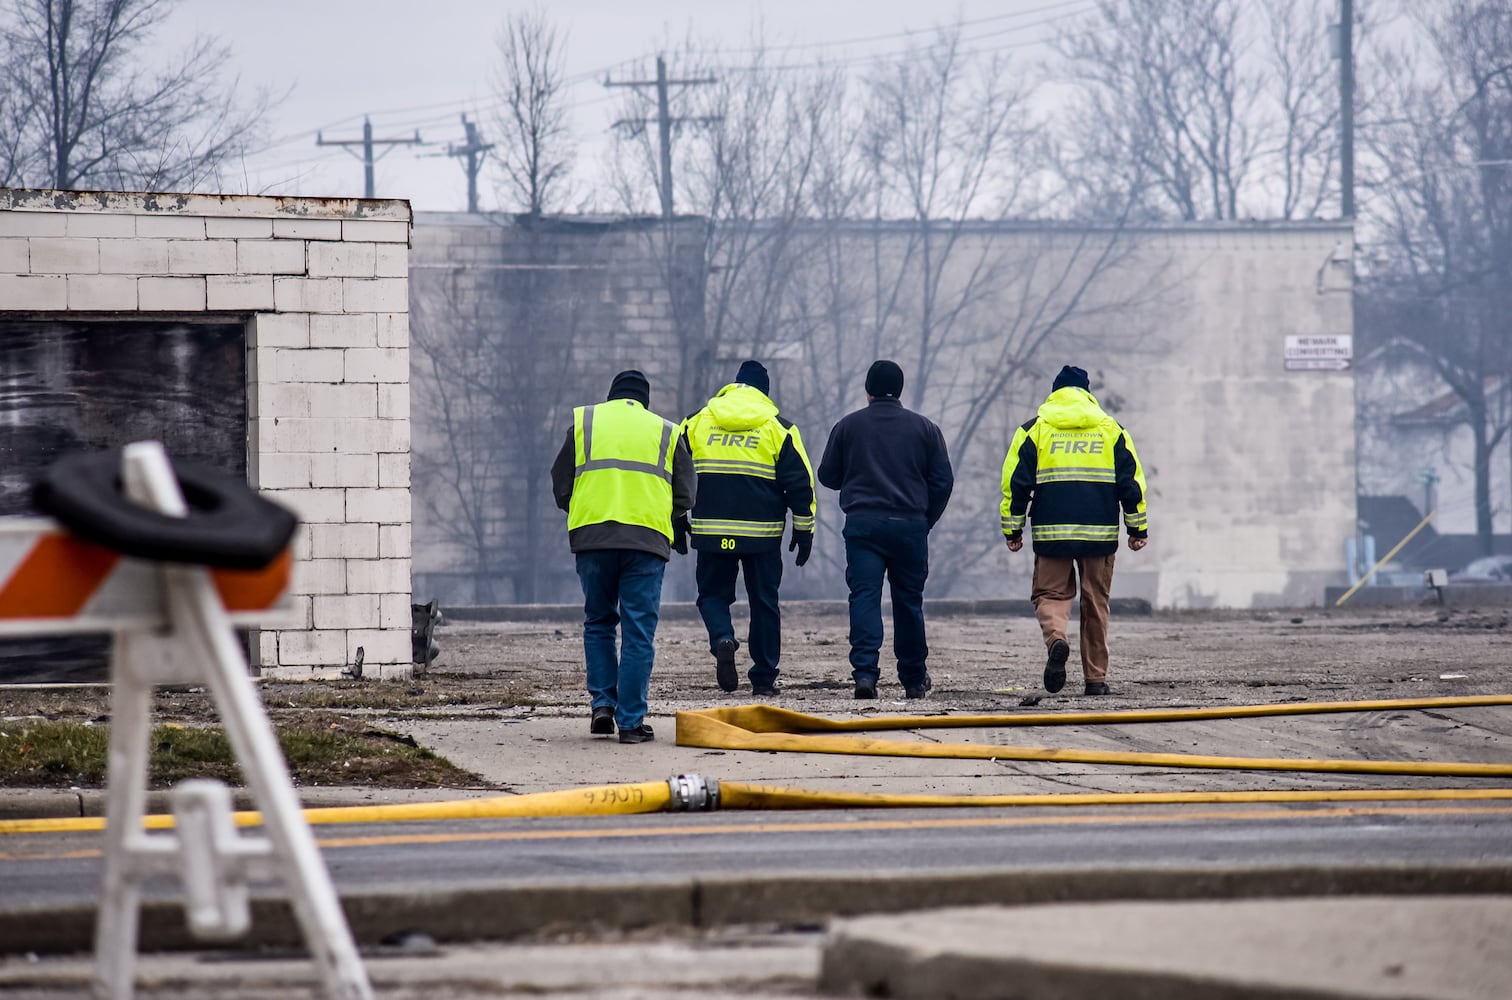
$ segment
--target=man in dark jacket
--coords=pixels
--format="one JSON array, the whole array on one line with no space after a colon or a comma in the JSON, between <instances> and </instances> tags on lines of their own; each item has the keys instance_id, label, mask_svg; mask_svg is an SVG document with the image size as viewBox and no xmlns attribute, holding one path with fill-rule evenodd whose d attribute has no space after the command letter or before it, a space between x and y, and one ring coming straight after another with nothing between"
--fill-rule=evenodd
<instances>
[{"instance_id":1,"label":"man in dark jacket","mask_svg":"<svg viewBox=\"0 0 1512 1000\"><path fill-rule=\"evenodd\" d=\"M832 430L817 474L821 484L840 492L840 506L845 515L846 578L849 589L851 662L856 699L875 699L883 631L880 603L884 572L890 584L898 677L908 698L925 698L932 685L928 670L922 595L928 572L928 534L944 512L953 488L953 476L942 432L932 421L903 407L899 399L905 376L896 362L880 360L871 365L866 378L867 407L843 417Z\"/></svg>"},{"instance_id":2,"label":"man in dark jacket","mask_svg":"<svg viewBox=\"0 0 1512 1000\"><path fill-rule=\"evenodd\" d=\"M802 567L810 555L815 525L813 475L797 425L783 417L769 396L770 378L766 368L754 359L743 362L733 382L723 387L703 408L683 421L683 433L698 478L697 501L691 516L691 540L696 553L697 606L708 633L720 689L731 693L738 687L737 648L731 616L737 577L743 572L750 609L748 640L752 665L748 672L753 696L778 696L781 627L779 589L783 573L781 546L787 513L792 512L790 551L797 550L796 565Z\"/></svg>"},{"instance_id":3,"label":"man in dark jacket","mask_svg":"<svg viewBox=\"0 0 1512 1000\"><path fill-rule=\"evenodd\" d=\"M1131 438L1118 422L1104 412L1090 391L1087 371L1066 365L1053 381L1052 390L1035 417L1016 430L1002 469L1002 527L1009 551L1019 552L1026 520L1031 521L1035 562L1031 596L1047 650L1044 685L1051 694L1063 688L1070 651L1066 636L1071 608L1080 583L1080 643L1086 695L1106 695L1109 655L1107 637L1110 592L1121 516L1132 552L1146 547L1148 532L1145 474Z\"/></svg>"},{"instance_id":4,"label":"man in dark jacket","mask_svg":"<svg viewBox=\"0 0 1512 1000\"><path fill-rule=\"evenodd\" d=\"M644 722L663 577L674 536L672 524L694 505L697 479L677 426L649 411L649 381L640 371L619 372L604 403L574 408L572 426L550 472L557 506L568 512L569 543L583 590L585 604L584 647L591 706L590 734L609 735L618 727L619 742L633 744L654 740L652 728Z\"/></svg>"}]
</instances>

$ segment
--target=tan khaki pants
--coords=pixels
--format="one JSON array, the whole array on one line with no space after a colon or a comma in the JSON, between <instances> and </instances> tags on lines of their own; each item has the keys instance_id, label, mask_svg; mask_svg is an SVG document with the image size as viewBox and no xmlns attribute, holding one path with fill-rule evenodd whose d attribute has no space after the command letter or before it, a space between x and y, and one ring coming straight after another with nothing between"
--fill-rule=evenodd
<instances>
[{"instance_id":1,"label":"tan khaki pants","mask_svg":"<svg viewBox=\"0 0 1512 1000\"><path fill-rule=\"evenodd\" d=\"M1080 583L1080 649L1085 679L1087 683L1105 682L1109 661L1107 634L1109 611L1109 597L1114 568L1115 555L1102 557L1065 559L1036 556L1031 597L1047 649L1055 639L1065 639L1073 601L1077 598L1078 576Z\"/></svg>"}]
</instances>

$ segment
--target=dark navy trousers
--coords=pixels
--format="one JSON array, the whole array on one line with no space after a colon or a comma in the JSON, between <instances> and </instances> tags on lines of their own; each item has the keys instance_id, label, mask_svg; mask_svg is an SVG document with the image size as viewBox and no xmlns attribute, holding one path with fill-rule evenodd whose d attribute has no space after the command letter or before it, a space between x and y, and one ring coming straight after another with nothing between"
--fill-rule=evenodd
<instances>
[{"instance_id":1,"label":"dark navy trousers","mask_svg":"<svg viewBox=\"0 0 1512 1000\"><path fill-rule=\"evenodd\" d=\"M769 686L777 679L781 648L781 625L779 590L783 572L781 547L774 547L769 550L740 554L698 550L696 564L697 606L709 636L711 653L720 640L734 637L731 607L736 598L737 575L743 575L749 610L748 652L752 660L748 675L753 686Z\"/></svg>"},{"instance_id":2,"label":"dark navy trousers","mask_svg":"<svg viewBox=\"0 0 1512 1000\"><path fill-rule=\"evenodd\" d=\"M881 609L883 575L890 585L893 613L893 642L899 680L905 686L919 686L925 681L927 653L922 597L928 573L928 522L923 516L900 516L858 512L847 515L843 531L846 553L846 581L849 587L850 659L854 680L879 679L879 656L884 636Z\"/></svg>"}]
</instances>

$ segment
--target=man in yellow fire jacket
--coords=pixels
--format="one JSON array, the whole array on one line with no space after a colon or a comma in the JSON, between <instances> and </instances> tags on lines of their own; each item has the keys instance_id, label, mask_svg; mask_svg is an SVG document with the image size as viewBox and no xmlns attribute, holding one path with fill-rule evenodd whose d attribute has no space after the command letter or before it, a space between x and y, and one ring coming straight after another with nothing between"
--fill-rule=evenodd
<instances>
[{"instance_id":1,"label":"man in yellow fire jacket","mask_svg":"<svg viewBox=\"0 0 1512 1000\"><path fill-rule=\"evenodd\" d=\"M792 512L790 551L797 551L795 564L801 568L809 559L815 527L813 473L797 426L781 416L769 396L770 380L764 365L752 360L742 363L734 382L722 388L704 408L684 420L683 431L697 475L697 498L690 521L692 545L696 551L697 606L708 632L719 687L730 693L740 684L735 655L740 643L734 637L730 608L734 601L737 575L743 572L750 611L748 642L752 663L748 672L754 696L779 695L780 623L779 589L783 570L781 544L787 513Z\"/></svg>"},{"instance_id":2,"label":"man in yellow fire jacket","mask_svg":"<svg viewBox=\"0 0 1512 1000\"><path fill-rule=\"evenodd\" d=\"M1086 695L1106 695L1109 655L1107 637L1109 598L1118 542L1120 508L1130 550L1139 551L1148 543L1145 474L1130 436L1118 422L1104 412L1089 389L1088 373L1079 367L1065 366L1053 382L1052 390L1035 417L1016 430L1002 469L1001 525L1010 551L1019 552L1026 520L1031 521L1035 562L1031 596L1048 654L1043 678L1046 691L1056 693L1064 686L1070 649L1065 637L1072 604L1080 584L1080 643Z\"/></svg>"}]
</instances>

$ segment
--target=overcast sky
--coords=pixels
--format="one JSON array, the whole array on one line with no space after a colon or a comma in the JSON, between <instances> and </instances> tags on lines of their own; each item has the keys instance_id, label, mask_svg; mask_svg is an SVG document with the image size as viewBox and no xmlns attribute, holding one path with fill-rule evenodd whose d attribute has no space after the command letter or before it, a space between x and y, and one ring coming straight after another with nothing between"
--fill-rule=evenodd
<instances>
[{"instance_id":1,"label":"overcast sky","mask_svg":"<svg viewBox=\"0 0 1512 1000\"><path fill-rule=\"evenodd\" d=\"M496 33L507 13L530 5L492 0L262 0L235 4L221 0L184 0L158 37L166 53L198 33L215 34L232 46L231 72L246 89L265 87L289 94L270 118L271 147L225 179L227 191L316 196L361 196L364 171L357 157L340 147L316 147L317 129L328 139L360 139L363 114L371 114L376 138L414 136L436 145L391 147L377 167L377 196L407 198L421 211L461 211L466 203L465 176L459 161L443 156L447 144L462 141L461 112L487 124L496 106L489 79L497 58ZM1094 0L962 0L935 5L906 0L553 0L547 8L568 34L567 65L583 177L590 178L603 151L607 129L626 92L602 87L605 72L622 78L647 62L666 39L708 38L731 50L747 46L758 23L777 63L897 52L908 45L910 32L930 32L939 22L961 18L972 50L1003 49L1018 59L1033 59L1043 51L1041 41L1094 7ZM491 180L481 183L483 208L497 207Z\"/></svg>"}]
</instances>

